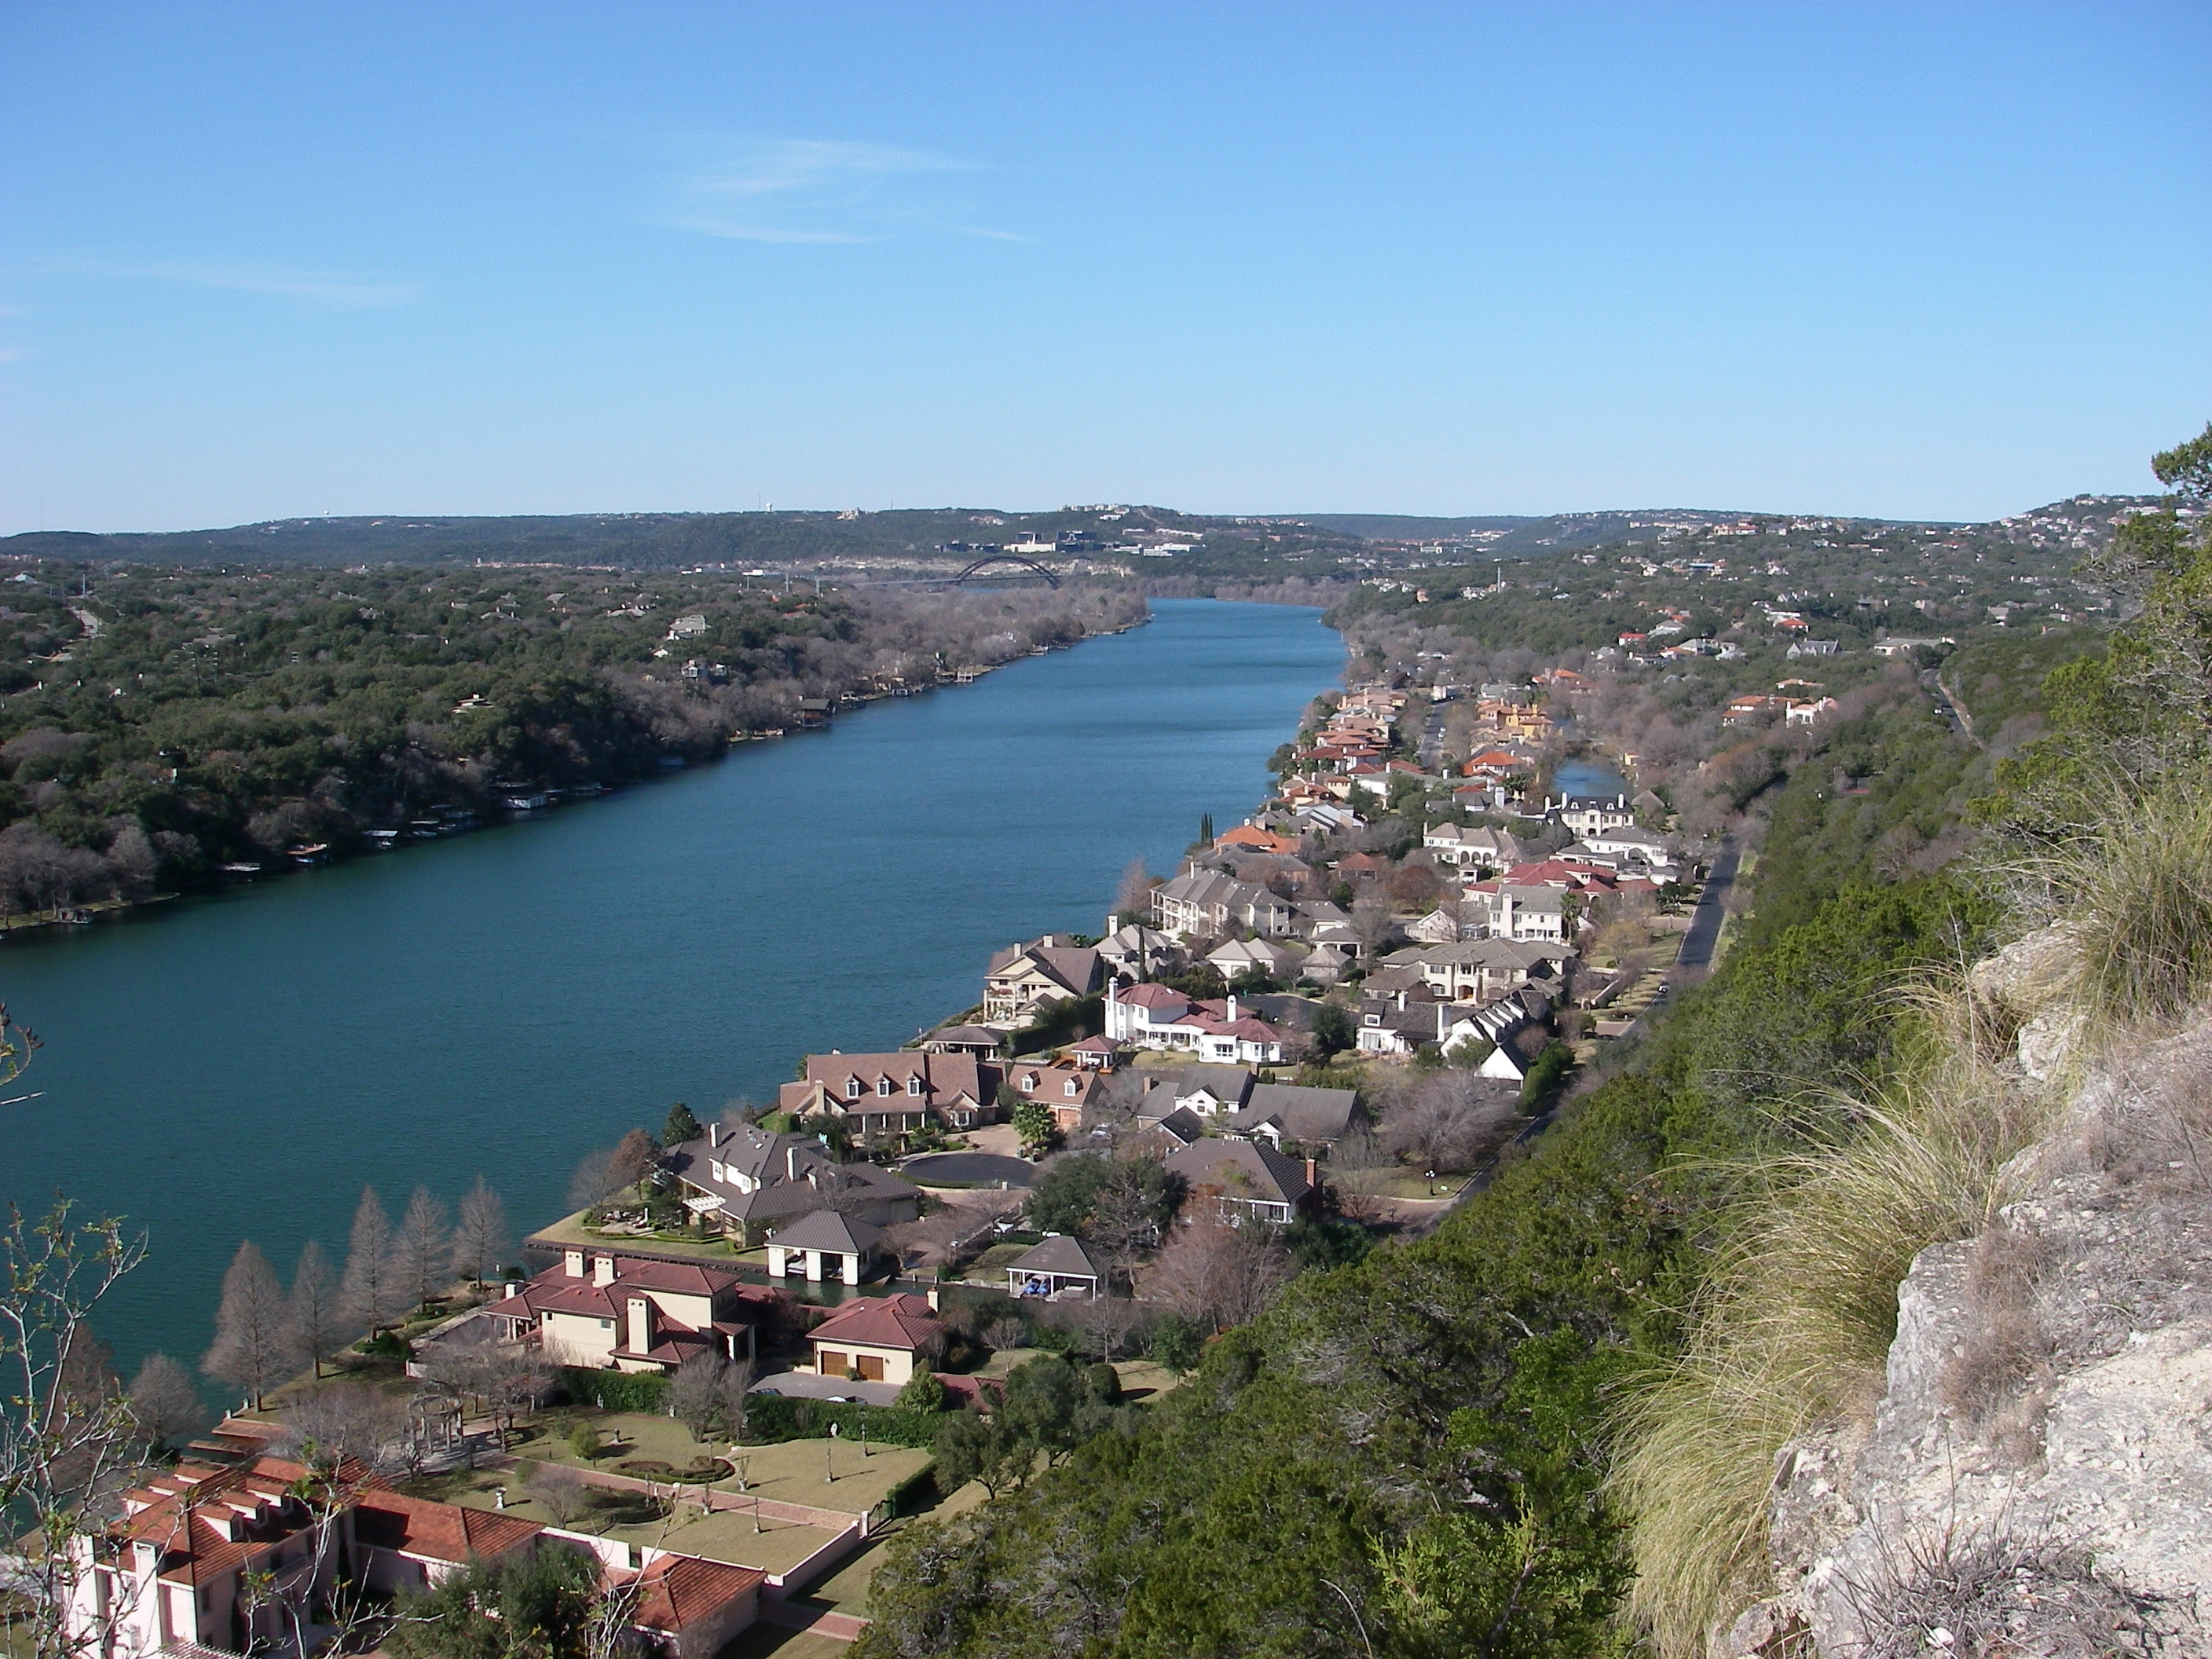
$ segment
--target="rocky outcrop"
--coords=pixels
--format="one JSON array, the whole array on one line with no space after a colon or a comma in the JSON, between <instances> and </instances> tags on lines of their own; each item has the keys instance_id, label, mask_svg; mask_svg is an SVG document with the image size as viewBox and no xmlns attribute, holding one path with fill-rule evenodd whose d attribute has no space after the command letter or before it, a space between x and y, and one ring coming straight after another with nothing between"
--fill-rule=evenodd
<instances>
[{"instance_id":1,"label":"rocky outcrop","mask_svg":"<svg viewBox=\"0 0 2212 1659\"><path fill-rule=\"evenodd\" d=\"M2094 1655L2121 1650L2212 1656L2212 1026L2127 1056L2092 1061L2078 1054L2079 1024L2043 1016L2021 1027L2021 1064L2031 1075L2072 1079L2062 1129L2033 1151L2029 1191L1986 1236L1923 1250L1901 1286L1884 1391L1869 1421L1837 1427L1785 1449L1776 1467L1770 1540L1777 1594L1750 1609L1713 1646L1730 1656Z\"/></svg>"}]
</instances>

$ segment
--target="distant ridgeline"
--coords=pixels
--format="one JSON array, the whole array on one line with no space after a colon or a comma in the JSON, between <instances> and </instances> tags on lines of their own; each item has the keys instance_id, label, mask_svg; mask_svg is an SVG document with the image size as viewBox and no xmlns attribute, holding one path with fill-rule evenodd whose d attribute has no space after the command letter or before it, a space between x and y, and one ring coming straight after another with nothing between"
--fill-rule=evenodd
<instances>
[{"instance_id":1,"label":"distant ridgeline","mask_svg":"<svg viewBox=\"0 0 2212 1659\"><path fill-rule=\"evenodd\" d=\"M1015 547L1061 568L1093 568L1155 579L1355 577L1368 568L1460 565L1620 544L1711 541L1747 555L1750 538L1814 523L1848 538L1901 528L1948 532L1960 527L1684 509L1601 512L1544 516L1413 517L1386 514L1195 515L1151 506L1092 506L1029 514L979 507L834 512L648 513L497 517L426 515L290 519L217 529L110 535L42 530L0 539L0 556L86 562L368 565L488 562L649 568L714 566L735 569L846 567L886 574L952 569L981 552ZM1977 530L2078 547L2096 540L2133 498L2082 497Z\"/></svg>"}]
</instances>

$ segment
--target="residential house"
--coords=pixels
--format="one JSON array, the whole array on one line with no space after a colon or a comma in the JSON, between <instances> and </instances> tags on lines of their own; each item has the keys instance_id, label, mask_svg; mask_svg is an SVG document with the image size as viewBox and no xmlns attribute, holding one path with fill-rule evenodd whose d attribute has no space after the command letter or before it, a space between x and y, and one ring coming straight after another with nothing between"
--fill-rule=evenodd
<instances>
[{"instance_id":1,"label":"residential house","mask_svg":"<svg viewBox=\"0 0 2212 1659\"><path fill-rule=\"evenodd\" d=\"M1214 871L1191 870L1153 889L1154 922L1159 928L1186 939L1223 938L1239 927L1261 937L1280 938L1289 933L1292 911L1289 902L1265 889Z\"/></svg>"},{"instance_id":2,"label":"residential house","mask_svg":"<svg viewBox=\"0 0 2212 1659\"><path fill-rule=\"evenodd\" d=\"M1242 1109L1255 1084L1255 1073L1242 1066L1200 1064L1180 1069L1173 1082L1175 1106L1206 1119L1227 1115Z\"/></svg>"},{"instance_id":3,"label":"residential house","mask_svg":"<svg viewBox=\"0 0 2212 1659\"><path fill-rule=\"evenodd\" d=\"M1224 980L1232 981L1248 974L1288 981L1297 977L1297 965L1306 953L1304 947L1278 944L1266 939L1231 940L1208 953L1205 960L1222 975Z\"/></svg>"},{"instance_id":4,"label":"residential house","mask_svg":"<svg viewBox=\"0 0 2212 1659\"><path fill-rule=\"evenodd\" d=\"M1206 1137L1205 1123L1195 1113L1170 1104L1164 1111L1157 1105L1139 1106L1132 1130L1119 1144L1131 1152L1164 1158Z\"/></svg>"},{"instance_id":5,"label":"residential house","mask_svg":"<svg viewBox=\"0 0 2212 1659\"><path fill-rule=\"evenodd\" d=\"M1528 988L1482 1005L1449 1001L1421 991L1401 990L1390 995L1368 998L1362 1002L1356 1041L1361 1053L1385 1058L1404 1058L1430 1046L1447 1054L1469 1042L1489 1044L1489 1050L1474 1069L1478 1075L1517 1084L1525 1075L1528 1063L1547 1041L1549 1001L1539 989Z\"/></svg>"},{"instance_id":6,"label":"residential house","mask_svg":"<svg viewBox=\"0 0 2212 1659\"><path fill-rule=\"evenodd\" d=\"M807 1055L804 1079L780 1086L779 1109L805 1117L823 1114L842 1120L855 1140L866 1146L901 1139L933 1122L955 1129L968 1129L995 1120L999 1070L969 1054L907 1051L848 1055L835 1049L826 1055Z\"/></svg>"},{"instance_id":7,"label":"residential house","mask_svg":"<svg viewBox=\"0 0 2212 1659\"><path fill-rule=\"evenodd\" d=\"M1577 798L1564 796L1555 804L1547 799L1545 808L1546 816L1559 823L1582 839L1607 830L1633 825L1635 815L1624 794L1609 800L1600 798Z\"/></svg>"},{"instance_id":8,"label":"residential house","mask_svg":"<svg viewBox=\"0 0 2212 1659\"><path fill-rule=\"evenodd\" d=\"M573 1367L668 1374L696 1355L714 1352L749 1359L755 1351L754 1327L765 1308L761 1293L749 1291L735 1273L696 1263L656 1260L571 1245L562 1260L483 1311L506 1340L534 1341L549 1363Z\"/></svg>"},{"instance_id":9,"label":"residential house","mask_svg":"<svg viewBox=\"0 0 2212 1659\"><path fill-rule=\"evenodd\" d=\"M1180 970L1188 963L1188 955L1175 940L1149 927L1129 923L1109 933L1096 947L1101 965L1107 975L1127 980L1148 980Z\"/></svg>"},{"instance_id":10,"label":"residential house","mask_svg":"<svg viewBox=\"0 0 2212 1659\"><path fill-rule=\"evenodd\" d=\"M1103 1036L1094 1036L1069 1045L1062 1051L1062 1056L1078 1066L1086 1070L1110 1073L1117 1069L1123 1057L1121 1049Z\"/></svg>"},{"instance_id":11,"label":"residential house","mask_svg":"<svg viewBox=\"0 0 2212 1659\"><path fill-rule=\"evenodd\" d=\"M1218 837L1215 846L1224 848L1240 848L1256 852L1295 857L1301 843L1297 836L1278 834L1248 822Z\"/></svg>"},{"instance_id":12,"label":"residential house","mask_svg":"<svg viewBox=\"0 0 2212 1659\"><path fill-rule=\"evenodd\" d=\"M1165 1159L1165 1169L1184 1180L1189 1194L1183 1213L1188 1217L1208 1215L1228 1223L1250 1218L1285 1225L1316 1201L1316 1191L1312 1164L1301 1164L1265 1144L1239 1139L1206 1139L1183 1148Z\"/></svg>"},{"instance_id":13,"label":"residential house","mask_svg":"<svg viewBox=\"0 0 2212 1659\"><path fill-rule=\"evenodd\" d=\"M1549 884L1527 884L1500 881L1475 884L1468 890L1464 903L1480 909L1488 937L1502 940L1557 942L1566 939L1569 906L1579 902L1575 890Z\"/></svg>"},{"instance_id":14,"label":"residential house","mask_svg":"<svg viewBox=\"0 0 2212 1659\"><path fill-rule=\"evenodd\" d=\"M1279 1152L1285 1139L1308 1146L1333 1146L1353 1128L1360 1102L1358 1091L1263 1083L1253 1085L1243 1108L1228 1120L1227 1133L1249 1139L1265 1139Z\"/></svg>"},{"instance_id":15,"label":"residential house","mask_svg":"<svg viewBox=\"0 0 2212 1659\"><path fill-rule=\"evenodd\" d=\"M928 1036L919 1046L927 1052L945 1054L968 1054L981 1059L989 1059L997 1054L1005 1042L1005 1035L1000 1031L982 1025L963 1024L942 1028Z\"/></svg>"},{"instance_id":16,"label":"residential house","mask_svg":"<svg viewBox=\"0 0 2212 1659\"><path fill-rule=\"evenodd\" d=\"M1496 869L1522 861L1525 855L1521 842L1509 832L1499 829L1442 824L1431 827L1425 835L1424 845L1439 862L1464 868Z\"/></svg>"},{"instance_id":17,"label":"residential house","mask_svg":"<svg viewBox=\"0 0 2212 1659\"><path fill-rule=\"evenodd\" d=\"M1796 641L1784 653L1786 659L1833 657L1838 653L1840 641L1833 639L1821 640L1805 638Z\"/></svg>"},{"instance_id":18,"label":"residential house","mask_svg":"<svg viewBox=\"0 0 2212 1659\"><path fill-rule=\"evenodd\" d=\"M902 1291L884 1297L865 1297L846 1301L808 1334L817 1371L823 1376L854 1376L863 1381L902 1384L942 1352L949 1332L938 1318L934 1298Z\"/></svg>"},{"instance_id":19,"label":"residential house","mask_svg":"<svg viewBox=\"0 0 2212 1659\"><path fill-rule=\"evenodd\" d=\"M1050 1107L1055 1127L1065 1136L1074 1134L1084 1127L1092 1104L1109 1087L1106 1071L1071 1060L1053 1063L1015 1063L1006 1069L1006 1080L1024 1102L1037 1101Z\"/></svg>"},{"instance_id":20,"label":"residential house","mask_svg":"<svg viewBox=\"0 0 2212 1659\"><path fill-rule=\"evenodd\" d=\"M1100 988L1102 967L1098 951L1093 946L1078 946L1063 936L1048 933L1026 944L1010 946L994 955L987 969L982 1010L984 1024L1009 1027L1032 1022L1048 1005L1088 996Z\"/></svg>"},{"instance_id":21,"label":"residential house","mask_svg":"<svg viewBox=\"0 0 2212 1659\"><path fill-rule=\"evenodd\" d=\"M1463 935L1458 905L1447 902L1407 924L1405 929L1407 937L1417 943L1435 944L1455 942Z\"/></svg>"},{"instance_id":22,"label":"residential house","mask_svg":"<svg viewBox=\"0 0 2212 1659\"><path fill-rule=\"evenodd\" d=\"M1010 1297L1086 1301L1095 1301L1105 1288L1106 1276L1102 1267L1091 1258L1079 1240L1066 1235L1052 1234L1007 1265L1007 1293Z\"/></svg>"},{"instance_id":23,"label":"residential house","mask_svg":"<svg viewBox=\"0 0 2212 1659\"><path fill-rule=\"evenodd\" d=\"M1234 994L1221 1001L1200 1001L1160 984L1143 984L1127 988L1109 985L1105 1009L1107 1037L1114 1042L1162 1051L1188 1054L1203 1060L1218 1063L1267 1064L1281 1062L1288 1048L1283 1033L1267 1022L1241 1014Z\"/></svg>"},{"instance_id":24,"label":"residential house","mask_svg":"<svg viewBox=\"0 0 2212 1659\"><path fill-rule=\"evenodd\" d=\"M1449 1000L1490 1002L1533 983L1555 1001L1565 995L1569 964L1577 954L1571 947L1547 941L1522 941L1494 938L1396 951L1384 960L1387 967L1409 969L1435 993Z\"/></svg>"},{"instance_id":25,"label":"residential house","mask_svg":"<svg viewBox=\"0 0 2212 1659\"><path fill-rule=\"evenodd\" d=\"M711 1123L702 1136L667 1150L660 1168L677 1182L687 1207L705 1227L726 1233L745 1249L762 1243L769 1231L817 1210L833 1209L880 1228L918 1218L921 1196L915 1186L890 1170L863 1161L841 1164L813 1135L772 1133L757 1125Z\"/></svg>"}]
</instances>

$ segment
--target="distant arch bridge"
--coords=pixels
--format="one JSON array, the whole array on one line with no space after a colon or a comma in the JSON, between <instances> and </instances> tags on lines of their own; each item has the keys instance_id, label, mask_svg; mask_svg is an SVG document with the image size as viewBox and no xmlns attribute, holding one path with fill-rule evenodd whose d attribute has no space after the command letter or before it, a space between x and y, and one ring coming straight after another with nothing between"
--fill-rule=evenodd
<instances>
[{"instance_id":1,"label":"distant arch bridge","mask_svg":"<svg viewBox=\"0 0 2212 1659\"><path fill-rule=\"evenodd\" d=\"M953 579L956 584L964 585L981 573L994 567L1003 566L1018 567L1030 574L1042 577L1055 590L1060 584L1059 576L1047 566L1022 556L1001 552L986 556L971 562Z\"/></svg>"}]
</instances>

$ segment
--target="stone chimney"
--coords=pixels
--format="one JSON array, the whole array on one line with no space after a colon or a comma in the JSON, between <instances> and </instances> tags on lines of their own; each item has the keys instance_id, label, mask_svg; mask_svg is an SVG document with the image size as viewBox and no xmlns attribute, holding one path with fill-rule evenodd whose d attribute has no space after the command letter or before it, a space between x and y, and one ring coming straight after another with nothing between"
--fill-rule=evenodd
<instances>
[{"instance_id":1,"label":"stone chimney","mask_svg":"<svg viewBox=\"0 0 2212 1659\"><path fill-rule=\"evenodd\" d=\"M601 1254L595 1258L592 1264L592 1279L595 1285L603 1287L612 1284L617 1275L617 1265L616 1258L610 1255Z\"/></svg>"},{"instance_id":2,"label":"stone chimney","mask_svg":"<svg viewBox=\"0 0 2212 1659\"><path fill-rule=\"evenodd\" d=\"M627 1301L626 1345L632 1352L643 1353L650 1351L654 1340L654 1308L650 1300L642 1295L632 1295Z\"/></svg>"}]
</instances>

